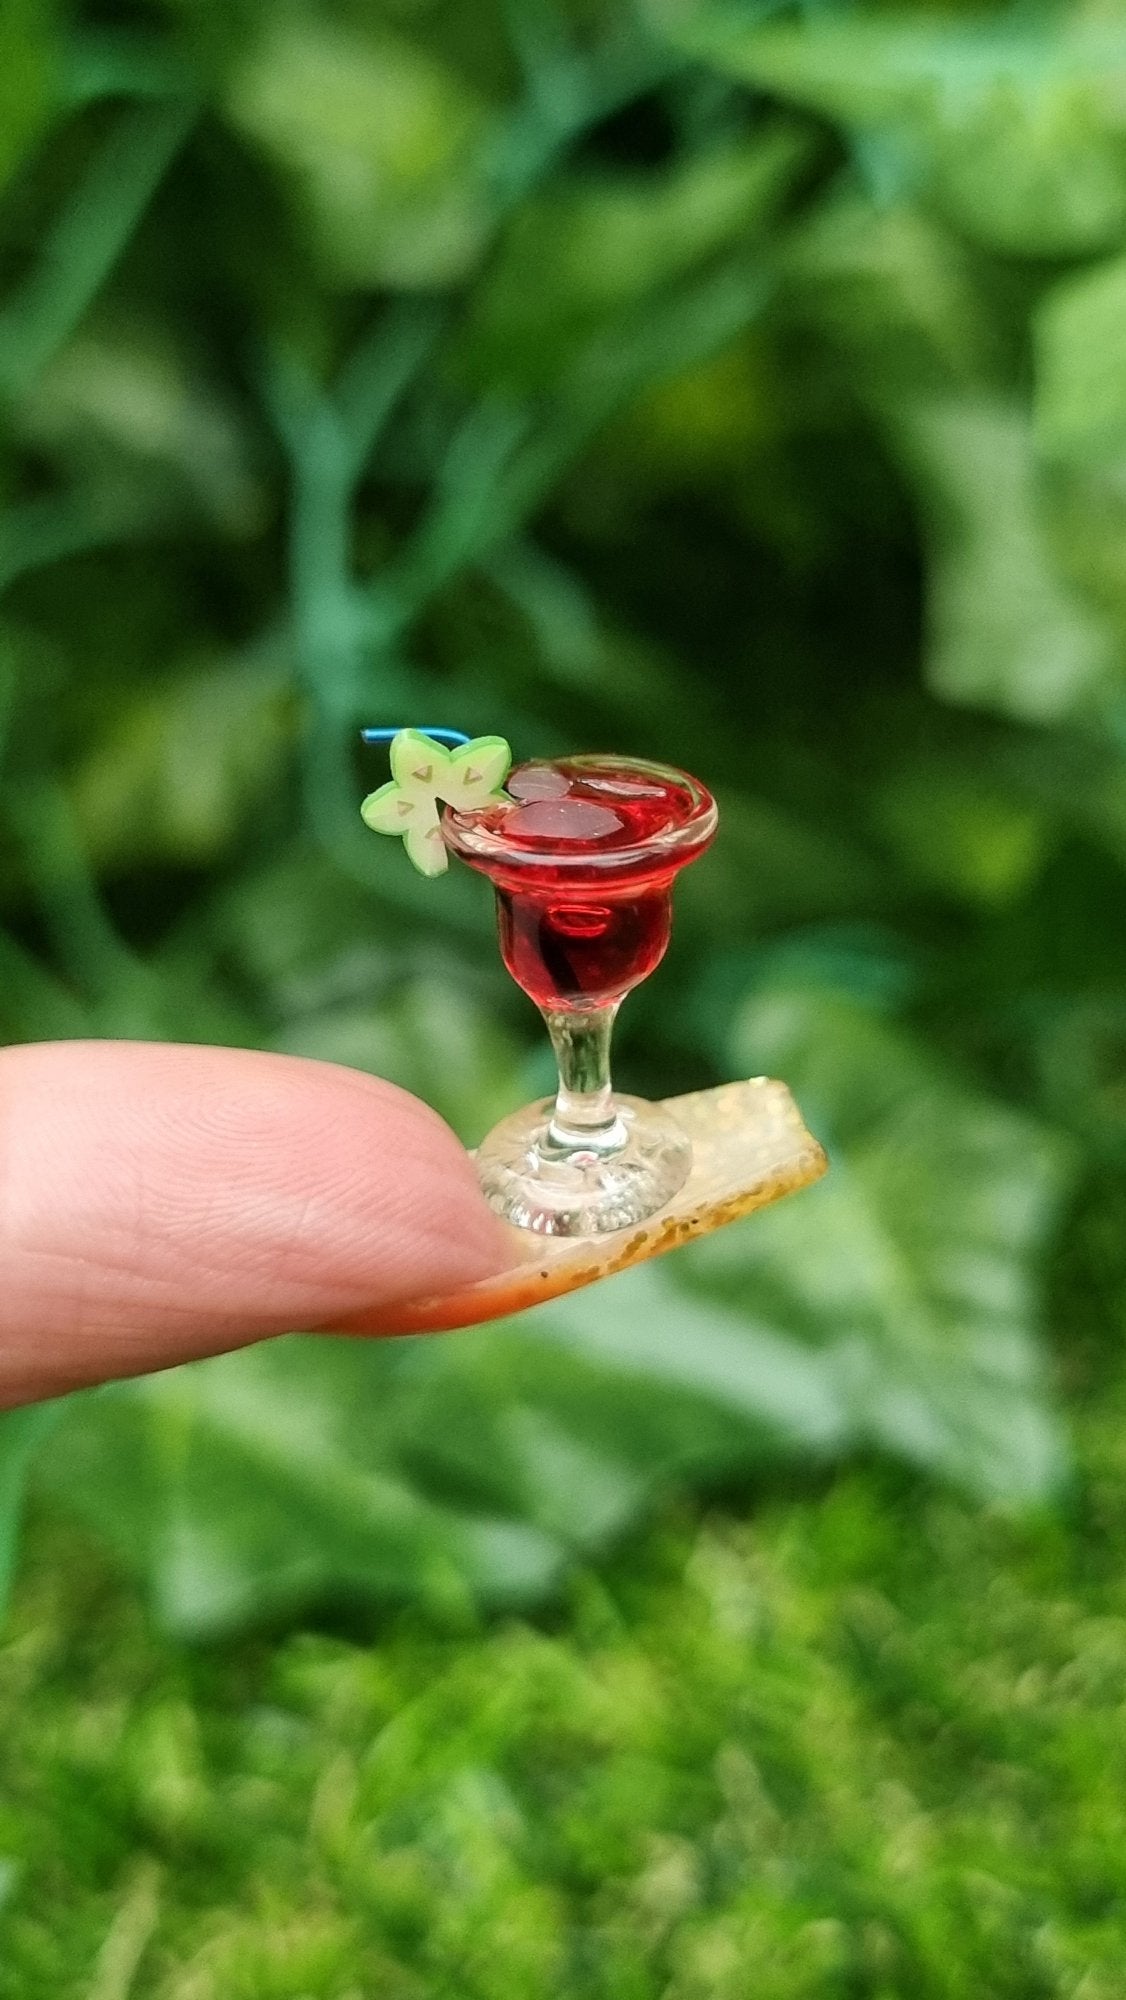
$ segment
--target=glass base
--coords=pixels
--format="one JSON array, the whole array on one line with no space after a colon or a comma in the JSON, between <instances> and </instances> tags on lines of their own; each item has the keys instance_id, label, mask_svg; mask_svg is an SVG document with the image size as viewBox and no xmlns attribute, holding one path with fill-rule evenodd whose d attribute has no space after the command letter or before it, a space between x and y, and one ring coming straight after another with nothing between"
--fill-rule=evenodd
<instances>
[{"instance_id":1,"label":"glass base","mask_svg":"<svg viewBox=\"0 0 1126 2000\"><path fill-rule=\"evenodd\" d=\"M474 1161L486 1199L503 1218L522 1228L550 1236L594 1236L620 1231L648 1218L672 1199L688 1178L692 1161L691 1142L671 1114L638 1098L615 1096L615 1104L625 1140L611 1153L591 1147L562 1148L551 1139L550 1121L556 1104L551 1097L523 1109L498 1124L478 1148Z\"/></svg>"}]
</instances>

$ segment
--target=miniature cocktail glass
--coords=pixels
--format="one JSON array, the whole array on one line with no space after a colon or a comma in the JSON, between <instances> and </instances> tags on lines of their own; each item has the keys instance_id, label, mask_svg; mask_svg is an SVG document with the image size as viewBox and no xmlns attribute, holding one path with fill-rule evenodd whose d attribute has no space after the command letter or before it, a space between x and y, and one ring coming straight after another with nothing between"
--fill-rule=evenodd
<instances>
[{"instance_id":1,"label":"miniature cocktail glass","mask_svg":"<svg viewBox=\"0 0 1126 2000\"><path fill-rule=\"evenodd\" d=\"M506 779L506 794L477 810L446 806L441 825L446 846L495 885L502 956L510 973L543 1013L559 1066L558 1093L503 1120L477 1149L477 1167L486 1196L496 1211L523 1228L560 1236L593 1235L626 1228L653 1214L679 1191L691 1171L691 1142L670 1115L640 1099L614 1094L609 1071L613 1022L624 995L649 975L662 959L670 936L672 883L680 868L699 857L715 835L715 801L696 779L671 767L623 757L577 756L518 766Z\"/></svg>"}]
</instances>

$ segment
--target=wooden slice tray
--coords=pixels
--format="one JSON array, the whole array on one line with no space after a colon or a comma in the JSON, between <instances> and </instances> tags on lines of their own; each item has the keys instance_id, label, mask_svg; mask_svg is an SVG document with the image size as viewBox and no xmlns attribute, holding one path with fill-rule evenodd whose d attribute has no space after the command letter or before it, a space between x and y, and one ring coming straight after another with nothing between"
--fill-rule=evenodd
<instances>
[{"instance_id":1,"label":"wooden slice tray","mask_svg":"<svg viewBox=\"0 0 1126 2000\"><path fill-rule=\"evenodd\" d=\"M693 1171L681 1192L644 1224L599 1237L550 1238L506 1224L513 1262L511 1269L454 1293L422 1301L396 1313L394 1324L380 1330L406 1333L449 1329L515 1313L579 1288L708 1233L819 1180L829 1164L821 1145L808 1133L788 1089L779 1082L760 1077L666 1100L664 1104L693 1139Z\"/></svg>"}]
</instances>

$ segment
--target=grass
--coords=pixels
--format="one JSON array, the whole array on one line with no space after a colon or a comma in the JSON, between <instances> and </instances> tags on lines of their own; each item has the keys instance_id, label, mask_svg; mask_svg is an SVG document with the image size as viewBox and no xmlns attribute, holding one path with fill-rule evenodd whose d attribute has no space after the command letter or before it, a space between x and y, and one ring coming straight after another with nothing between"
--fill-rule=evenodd
<instances>
[{"instance_id":1,"label":"grass","mask_svg":"<svg viewBox=\"0 0 1126 2000\"><path fill-rule=\"evenodd\" d=\"M1073 1297L1062 1356L1078 1446L1076 1489L1062 1514L1015 1521L878 1466L848 1469L826 1483L663 1518L604 1571L583 1576L554 1620L447 1632L400 1613L378 1635L311 1631L189 1656L156 1638L137 1602L67 1529L41 1522L0 1659L0 2000L656 2000L982 2000L982 1995L1119 2000L1126 1961L1126 1358L1116 1352L1126 1321L1095 1290Z\"/></svg>"}]
</instances>

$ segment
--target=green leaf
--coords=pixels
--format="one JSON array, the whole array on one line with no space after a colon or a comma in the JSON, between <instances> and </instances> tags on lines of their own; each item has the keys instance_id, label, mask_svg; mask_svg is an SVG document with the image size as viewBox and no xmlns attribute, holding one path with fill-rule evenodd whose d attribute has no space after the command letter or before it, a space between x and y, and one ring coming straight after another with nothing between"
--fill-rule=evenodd
<instances>
[{"instance_id":1,"label":"green leaf","mask_svg":"<svg viewBox=\"0 0 1126 2000\"><path fill-rule=\"evenodd\" d=\"M749 1000L735 1033L736 1060L788 1076L807 1115L830 1147L831 1173L799 1203L778 1205L750 1226L708 1239L690 1258L697 1279L752 1314L774 1319L821 1358L859 1435L948 1475L982 1495L1028 1502L1057 1488L1067 1460L1038 1345L1044 1266L1075 1164L1071 1149L1058 1134L945 1074L928 1050L852 1000L782 986Z\"/></svg>"},{"instance_id":2,"label":"green leaf","mask_svg":"<svg viewBox=\"0 0 1126 2000\"><path fill-rule=\"evenodd\" d=\"M9 178L46 124L57 90L57 25L53 6L46 0L7 0L0 19L0 189Z\"/></svg>"},{"instance_id":3,"label":"green leaf","mask_svg":"<svg viewBox=\"0 0 1126 2000\"><path fill-rule=\"evenodd\" d=\"M522 206L510 224L493 266L477 291L464 349L464 364L475 377L484 374L527 387L549 386L611 318L635 312L727 249L760 239L809 152L807 139L790 129L767 129L749 142L692 155L656 176L573 176Z\"/></svg>"},{"instance_id":4,"label":"green leaf","mask_svg":"<svg viewBox=\"0 0 1126 2000\"><path fill-rule=\"evenodd\" d=\"M452 1341L368 1342L315 1339L281 1341L76 1400L41 1480L46 1490L76 1510L146 1582L157 1613L169 1628L192 1637L332 1599L428 1598L432 1601L533 1602L554 1588L569 1555L598 1547L632 1520L663 1482L719 1475L799 1448L823 1454L844 1444L848 1429L839 1395L817 1359L770 1329L744 1325L736 1314L683 1294L655 1267L520 1319Z\"/></svg>"},{"instance_id":5,"label":"green leaf","mask_svg":"<svg viewBox=\"0 0 1126 2000\"><path fill-rule=\"evenodd\" d=\"M667 1479L694 1463L697 1473L750 1465L782 1447L818 1456L839 1450L849 1441L849 1418L831 1371L817 1357L739 1301L739 1311L727 1310L705 1297L695 1296L660 1264L648 1264L613 1281L611 1289L577 1294L543 1313L539 1336L619 1379L618 1399L623 1402L624 1450L630 1452L625 1402L630 1398L649 1406L645 1450L652 1476ZM712 1432L709 1456L695 1458L691 1405L723 1413L724 1427ZM664 1399L671 1396L688 1405L688 1422L670 1421Z\"/></svg>"},{"instance_id":6,"label":"green leaf","mask_svg":"<svg viewBox=\"0 0 1126 2000\"><path fill-rule=\"evenodd\" d=\"M233 73L228 94L229 118L270 156L288 176L326 275L343 286L391 285L408 289L449 283L463 277L481 248L489 214L477 157L484 124L482 106L463 80L416 44L381 27L364 33L322 20L282 13L273 18Z\"/></svg>"},{"instance_id":7,"label":"green leaf","mask_svg":"<svg viewBox=\"0 0 1126 2000\"><path fill-rule=\"evenodd\" d=\"M248 809L259 801L282 769L293 727L287 672L281 662L239 657L217 665L190 665L170 683L127 699L88 750L74 772L72 796L88 848L100 866L144 856L166 858L198 865L217 856L231 843Z\"/></svg>"},{"instance_id":8,"label":"green leaf","mask_svg":"<svg viewBox=\"0 0 1126 2000\"><path fill-rule=\"evenodd\" d=\"M886 779L872 791L872 818L914 875L975 908L996 909L1014 903L1036 878L1054 844L1052 828L1042 811L987 769L976 770L969 758L931 756L912 761L897 757Z\"/></svg>"},{"instance_id":9,"label":"green leaf","mask_svg":"<svg viewBox=\"0 0 1126 2000\"><path fill-rule=\"evenodd\" d=\"M193 1638L330 1600L535 1602L555 1588L569 1553L597 1548L631 1521L663 1480L727 1472L799 1443L821 1451L843 1439L840 1405L811 1358L768 1332L758 1337L731 1314L683 1298L657 1277L642 1277L617 1288L619 1318L581 1307L448 1343L422 1341L408 1347L320 1339L275 1343L79 1401L43 1474L44 1488L79 1513L146 1582L155 1610L167 1628Z\"/></svg>"},{"instance_id":10,"label":"green leaf","mask_svg":"<svg viewBox=\"0 0 1126 2000\"><path fill-rule=\"evenodd\" d=\"M1101 461L1119 459L1126 448L1126 257L1121 257L1059 283L1048 294L1036 316L1036 420L1039 441L1045 452L1063 458Z\"/></svg>"},{"instance_id":11,"label":"green leaf","mask_svg":"<svg viewBox=\"0 0 1126 2000\"><path fill-rule=\"evenodd\" d=\"M19 406L20 434L32 448L50 456L79 494L107 494L113 503L99 511L87 501L90 537L99 530L109 540L119 517L139 536L158 514L190 515L238 541L262 531L267 496L252 464L249 443L229 395L217 381L201 376L200 362L183 330L174 338L129 322L123 326L112 310L92 311L90 320L55 359Z\"/></svg>"},{"instance_id":12,"label":"green leaf","mask_svg":"<svg viewBox=\"0 0 1126 2000\"><path fill-rule=\"evenodd\" d=\"M541 1594L555 1577L559 1545L522 1522L441 1506L403 1480L395 1464L397 1354L379 1344L311 1340L274 1343L81 1400L46 1471L45 1485L56 1494L72 1484L76 1508L130 1566L146 1575L158 1615L169 1629L194 1637L333 1598L374 1599L420 1595L434 1602L476 1594L496 1603Z\"/></svg>"},{"instance_id":13,"label":"green leaf","mask_svg":"<svg viewBox=\"0 0 1126 2000\"><path fill-rule=\"evenodd\" d=\"M60 1417L63 1407L55 1402L0 1413L0 1623L5 1615L17 1562L24 1501L31 1466L35 1454Z\"/></svg>"},{"instance_id":14,"label":"green leaf","mask_svg":"<svg viewBox=\"0 0 1126 2000\"><path fill-rule=\"evenodd\" d=\"M883 176L902 192L919 187L959 225L994 249L1022 256L1085 254L1114 245L1126 228L1126 29L1113 18L1083 20L1077 11L967 16L824 9L801 22L741 28L729 11L698 13L675 32L684 47L761 88L825 114L863 138L883 141Z\"/></svg>"},{"instance_id":15,"label":"green leaf","mask_svg":"<svg viewBox=\"0 0 1126 2000\"><path fill-rule=\"evenodd\" d=\"M895 427L906 462L920 485L929 555L926 674L933 691L946 700L998 710L1026 721L1043 723L1091 710L1121 682L1121 661L1109 625L1057 571L1028 419L1019 403L977 396L922 403L899 411Z\"/></svg>"},{"instance_id":16,"label":"green leaf","mask_svg":"<svg viewBox=\"0 0 1126 2000\"><path fill-rule=\"evenodd\" d=\"M82 1002L55 973L37 959L26 946L0 928L0 1042L76 1037L91 1031L92 1021Z\"/></svg>"},{"instance_id":17,"label":"green leaf","mask_svg":"<svg viewBox=\"0 0 1126 2000\"><path fill-rule=\"evenodd\" d=\"M453 970L445 979L433 974L397 981L391 993L370 992L370 980L363 980L364 990L351 999L321 999L317 1006L299 1011L290 1001L292 1018L271 1045L286 1052L340 1063L379 1075L424 1098L449 1122L467 1144L475 1144L502 1117L519 1108L521 1047L496 1018L496 1010L467 988L464 976Z\"/></svg>"},{"instance_id":18,"label":"green leaf","mask_svg":"<svg viewBox=\"0 0 1126 2000\"><path fill-rule=\"evenodd\" d=\"M29 275L0 310L0 384L14 399L25 393L70 339L123 252L192 123L196 108L189 102L169 101L130 107L120 114L90 161L85 174L47 233Z\"/></svg>"},{"instance_id":19,"label":"green leaf","mask_svg":"<svg viewBox=\"0 0 1126 2000\"><path fill-rule=\"evenodd\" d=\"M784 265L796 310L843 349L869 395L883 405L898 392L918 395L928 387L935 393L995 375L1005 359L1005 331L995 287L984 285L975 258L957 234L916 206L863 194L849 179L798 220L783 249Z\"/></svg>"}]
</instances>

